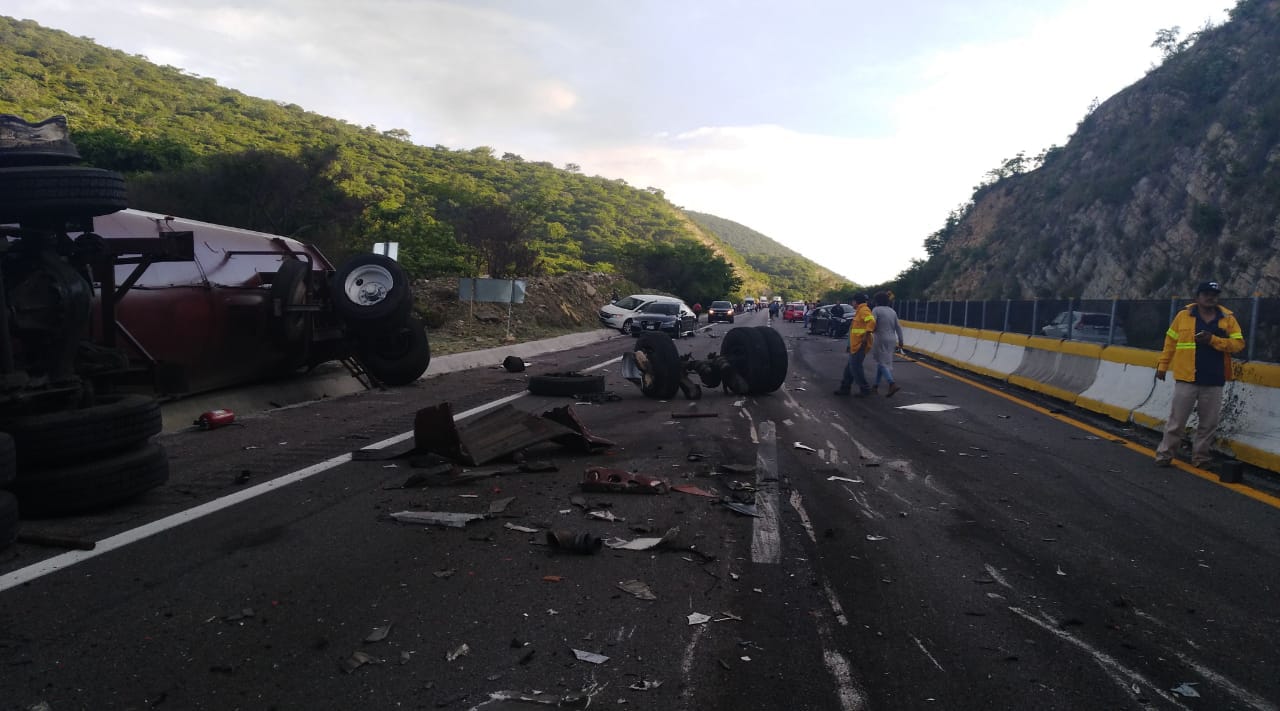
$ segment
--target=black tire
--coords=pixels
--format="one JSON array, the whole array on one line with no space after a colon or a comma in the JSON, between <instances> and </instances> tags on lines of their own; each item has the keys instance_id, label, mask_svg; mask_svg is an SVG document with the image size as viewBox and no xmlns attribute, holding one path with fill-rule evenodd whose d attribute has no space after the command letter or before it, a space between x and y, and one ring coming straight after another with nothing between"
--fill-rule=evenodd
<instances>
[{"instance_id":1,"label":"black tire","mask_svg":"<svg viewBox=\"0 0 1280 711\"><path fill-rule=\"evenodd\" d=\"M748 394L754 395L769 392L767 375L770 371L768 349L763 336L756 328L749 327L731 329L724 337L720 352L746 381L748 386Z\"/></svg>"},{"instance_id":2,"label":"black tire","mask_svg":"<svg viewBox=\"0 0 1280 711\"><path fill-rule=\"evenodd\" d=\"M389 326L365 335L357 358L365 370L381 382L390 386L400 386L410 384L422 376L428 369L431 357L429 341L424 325L415 317L409 316L398 326Z\"/></svg>"},{"instance_id":3,"label":"black tire","mask_svg":"<svg viewBox=\"0 0 1280 711\"><path fill-rule=\"evenodd\" d=\"M90 217L110 214L128 207L127 192L123 176L113 171L81 166L23 166L0 168L0 223L45 220L53 218Z\"/></svg>"},{"instance_id":4,"label":"black tire","mask_svg":"<svg viewBox=\"0 0 1280 711\"><path fill-rule=\"evenodd\" d=\"M6 488L15 478L17 465L16 460L16 449L12 438L8 433L0 432L0 489Z\"/></svg>"},{"instance_id":5,"label":"black tire","mask_svg":"<svg viewBox=\"0 0 1280 711\"><path fill-rule=\"evenodd\" d=\"M633 328L632 320L627 318L619 329L621 334L637 336L640 335Z\"/></svg>"},{"instance_id":6,"label":"black tire","mask_svg":"<svg viewBox=\"0 0 1280 711\"><path fill-rule=\"evenodd\" d=\"M0 551L16 542L19 530L19 512L17 498L8 491L0 491Z\"/></svg>"},{"instance_id":7,"label":"black tire","mask_svg":"<svg viewBox=\"0 0 1280 711\"><path fill-rule=\"evenodd\" d=\"M287 256L282 262L271 283L270 300L272 307L272 329L278 342L284 345L295 345L302 342L307 334L307 312L289 312L290 308L306 304L307 298L307 279L310 269L307 262Z\"/></svg>"},{"instance_id":8,"label":"black tire","mask_svg":"<svg viewBox=\"0 0 1280 711\"><path fill-rule=\"evenodd\" d=\"M334 311L350 325L357 328L376 327L382 323L401 322L409 314L413 301L408 278L403 269L397 262L383 255L373 254L363 254L352 258L334 273L330 288Z\"/></svg>"},{"instance_id":9,"label":"black tire","mask_svg":"<svg viewBox=\"0 0 1280 711\"><path fill-rule=\"evenodd\" d=\"M531 394L554 397L571 397L581 394L603 393L605 389L604 376L583 374L575 372L563 372L529 376L527 384L527 389Z\"/></svg>"},{"instance_id":10,"label":"black tire","mask_svg":"<svg viewBox=\"0 0 1280 711\"><path fill-rule=\"evenodd\" d=\"M142 443L162 430L162 417L159 404L152 396L122 395L99 396L94 405L86 408L15 418L2 425L12 437L19 461L23 466L53 464L77 461L127 449Z\"/></svg>"},{"instance_id":11,"label":"black tire","mask_svg":"<svg viewBox=\"0 0 1280 711\"><path fill-rule=\"evenodd\" d=\"M766 348L769 355L765 381L765 392L773 392L779 389L785 381L788 372L789 360L784 341L779 333L771 328L761 326L756 328L763 334Z\"/></svg>"},{"instance_id":12,"label":"black tire","mask_svg":"<svg viewBox=\"0 0 1280 711\"><path fill-rule=\"evenodd\" d=\"M645 354L650 367L649 376L643 380L641 386L642 394L653 399L668 400L675 396L680 387L681 366L678 350L670 337L665 334L648 332L641 335L634 350Z\"/></svg>"},{"instance_id":13,"label":"black tire","mask_svg":"<svg viewBox=\"0 0 1280 711\"><path fill-rule=\"evenodd\" d=\"M13 490L18 499L20 511L23 517L64 515L98 509L133 498L166 482L169 476L168 457L159 444L153 442L108 458L60 467L22 469L14 483Z\"/></svg>"}]
</instances>

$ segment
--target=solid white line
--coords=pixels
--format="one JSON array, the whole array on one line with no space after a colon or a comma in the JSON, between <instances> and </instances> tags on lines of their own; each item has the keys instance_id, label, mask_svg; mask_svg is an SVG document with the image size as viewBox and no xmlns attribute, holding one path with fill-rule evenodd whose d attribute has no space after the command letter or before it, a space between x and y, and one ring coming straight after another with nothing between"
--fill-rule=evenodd
<instances>
[{"instance_id":1,"label":"solid white line","mask_svg":"<svg viewBox=\"0 0 1280 711\"><path fill-rule=\"evenodd\" d=\"M756 504L759 517L753 519L752 560L756 563L778 564L781 560L779 524L779 502L777 480L776 433L773 421L765 421L760 423L758 430L760 440L757 452L757 483Z\"/></svg>"},{"instance_id":2,"label":"solid white line","mask_svg":"<svg viewBox=\"0 0 1280 711\"><path fill-rule=\"evenodd\" d=\"M93 550L67 552L0 576L0 593L49 574L91 559L241 503L248 500L306 479L351 461L351 453L343 454L249 488L244 489L197 506L98 541ZM528 395L526 390L472 408L454 416L456 422L511 402ZM414 436L411 430L370 445L365 449L378 449L395 445ZM583 369L580 372L590 372L622 360L618 357Z\"/></svg>"},{"instance_id":3,"label":"solid white line","mask_svg":"<svg viewBox=\"0 0 1280 711\"><path fill-rule=\"evenodd\" d=\"M1276 705L1239 686L1231 680L1221 674L1198 663L1180 652L1175 652L1176 656L1202 676L1217 685L1225 689L1239 701L1259 711L1276 711Z\"/></svg>"},{"instance_id":4,"label":"solid white line","mask_svg":"<svg viewBox=\"0 0 1280 711\"><path fill-rule=\"evenodd\" d=\"M1052 625L1038 619L1018 607L1009 607L1008 609L1044 630L1088 653L1121 688L1137 697L1138 695L1130 685L1145 687L1151 692L1179 709L1189 709L1169 694L1137 672L1122 665L1111 656L1092 647L1082 640Z\"/></svg>"}]
</instances>

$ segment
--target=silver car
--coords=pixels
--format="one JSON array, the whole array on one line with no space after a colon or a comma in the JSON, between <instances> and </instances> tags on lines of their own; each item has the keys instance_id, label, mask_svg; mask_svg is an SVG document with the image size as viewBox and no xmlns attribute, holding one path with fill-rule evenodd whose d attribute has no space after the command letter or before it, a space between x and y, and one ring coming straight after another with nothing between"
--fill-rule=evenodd
<instances>
[{"instance_id":1,"label":"silver car","mask_svg":"<svg viewBox=\"0 0 1280 711\"><path fill-rule=\"evenodd\" d=\"M1122 326L1116 325L1109 342L1108 333L1111 327L1111 317L1109 313L1072 311L1059 313L1050 323L1042 328L1042 333L1048 337L1103 344L1127 345L1127 337Z\"/></svg>"}]
</instances>

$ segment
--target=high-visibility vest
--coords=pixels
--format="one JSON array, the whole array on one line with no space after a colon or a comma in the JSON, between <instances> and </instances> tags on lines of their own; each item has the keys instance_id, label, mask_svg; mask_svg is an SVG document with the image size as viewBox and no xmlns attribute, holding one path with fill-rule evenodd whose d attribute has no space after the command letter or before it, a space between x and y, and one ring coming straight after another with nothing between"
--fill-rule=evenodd
<instances>
[{"instance_id":1,"label":"high-visibility vest","mask_svg":"<svg viewBox=\"0 0 1280 711\"><path fill-rule=\"evenodd\" d=\"M1198 327L1197 304L1191 303L1176 314L1166 334L1163 348L1157 367L1160 372L1168 371L1171 365L1176 381L1195 382L1196 341L1195 334ZM1210 335L1210 345L1223 353L1225 378L1233 380L1231 354L1240 352L1245 346L1241 328L1233 313L1224 307L1218 306L1220 314L1216 327L1227 336Z\"/></svg>"},{"instance_id":2,"label":"high-visibility vest","mask_svg":"<svg viewBox=\"0 0 1280 711\"><path fill-rule=\"evenodd\" d=\"M869 351L873 345L876 320L871 310L866 303L861 303L857 305L849 333L849 353L855 353L864 349Z\"/></svg>"}]
</instances>

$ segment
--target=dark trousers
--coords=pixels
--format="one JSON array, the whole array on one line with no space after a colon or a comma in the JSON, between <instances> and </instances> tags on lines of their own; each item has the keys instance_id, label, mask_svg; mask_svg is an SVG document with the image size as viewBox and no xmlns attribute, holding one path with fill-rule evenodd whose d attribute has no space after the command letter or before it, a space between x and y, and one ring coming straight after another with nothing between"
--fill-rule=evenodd
<instances>
[{"instance_id":1,"label":"dark trousers","mask_svg":"<svg viewBox=\"0 0 1280 711\"><path fill-rule=\"evenodd\" d=\"M870 388L864 370L864 363L866 356L866 350L862 349L857 352L849 354L843 373L840 386L841 390L847 392L851 389L851 385L856 382L861 392L869 392Z\"/></svg>"}]
</instances>

